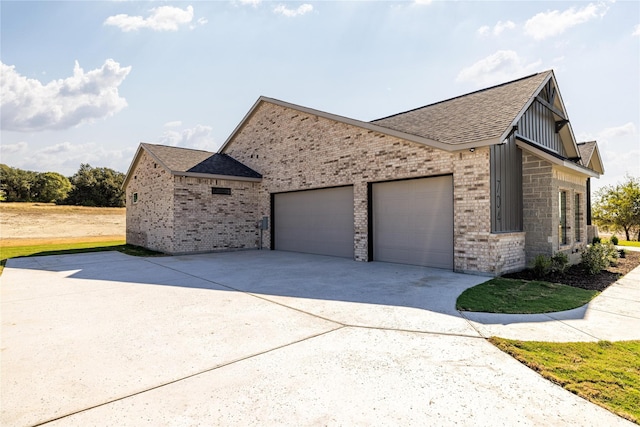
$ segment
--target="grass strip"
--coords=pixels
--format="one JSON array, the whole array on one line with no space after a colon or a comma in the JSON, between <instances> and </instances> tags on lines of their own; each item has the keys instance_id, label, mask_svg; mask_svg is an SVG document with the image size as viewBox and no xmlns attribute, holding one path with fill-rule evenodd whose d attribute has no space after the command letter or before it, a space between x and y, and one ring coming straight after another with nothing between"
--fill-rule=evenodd
<instances>
[{"instance_id":1,"label":"grass strip","mask_svg":"<svg viewBox=\"0 0 640 427\"><path fill-rule=\"evenodd\" d=\"M495 278L466 290L458 298L456 304L457 310L466 311L513 314L527 314L557 312L577 308L591 301L600 292L590 290L586 290L561 284L539 281L530 281L501 278Z\"/></svg>"},{"instance_id":2,"label":"grass strip","mask_svg":"<svg viewBox=\"0 0 640 427\"><path fill-rule=\"evenodd\" d=\"M640 241L633 241L619 240L618 245L619 246L625 246L636 247L640 247Z\"/></svg>"},{"instance_id":3,"label":"grass strip","mask_svg":"<svg viewBox=\"0 0 640 427\"><path fill-rule=\"evenodd\" d=\"M490 342L522 363L541 374L545 378L552 381L579 396L601 406L622 417L636 423L640 423L640 341L555 343L511 340L493 337Z\"/></svg>"},{"instance_id":4,"label":"grass strip","mask_svg":"<svg viewBox=\"0 0 640 427\"><path fill-rule=\"evenodd\" d=\"M134 256L157 256L163 254L137 246L125 244L125 240L114 240L116 241L98 242L83 242L37 245L0 246L0 275L6 263L6 260L10 258L37 256L61 255L107 251L117 251Z\"/></svg>"}]
</instances>

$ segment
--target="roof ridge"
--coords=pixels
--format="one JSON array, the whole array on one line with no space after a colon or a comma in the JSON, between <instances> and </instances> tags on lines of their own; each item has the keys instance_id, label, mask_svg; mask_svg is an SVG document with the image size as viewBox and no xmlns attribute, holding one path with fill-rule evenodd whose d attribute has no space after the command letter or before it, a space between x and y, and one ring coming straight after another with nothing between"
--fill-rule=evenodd
<instances>
[{"instance_id":1,"label":"roof ridge","mask_svg":"<svg viewBox=\"0 0 640 427\"><path fill-rule=\"evenodd\" d=\"M197 149L186 147L174 146L163 144L157 144L141 142L140 145L145 146L160 147L164 147L174 149L179 149L183 150L196 151L206 153L214 154L216 153L211 151L205 150Z\"/></svg>"},{"instance_id":2,"label":"roof ridge","mask_svg":"<svg viewBox=\"0 0 640 427\"><path fill-rule=\"evenodd\" d=\"M552 70L547 70L522 77L506 82L481 89L436 102L418 107L408 110L380 118L369 121L372 123L394 117L409 113L425 108L452 101L458 99L504 86L528 79L543 74L547 74L554 71Z\"/></svg>"}]
</instances>

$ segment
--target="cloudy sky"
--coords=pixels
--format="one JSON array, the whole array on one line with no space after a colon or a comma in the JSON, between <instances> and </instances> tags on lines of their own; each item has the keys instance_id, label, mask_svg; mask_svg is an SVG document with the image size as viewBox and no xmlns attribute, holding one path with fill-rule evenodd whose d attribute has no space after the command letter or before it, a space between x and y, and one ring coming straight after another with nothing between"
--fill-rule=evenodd
<instances>
[{"instance_id":1,"label":"cloudy sky","mask_svg":"<svg viewBox=\"0 0 640 427\"><path fill-rule=\"evenodd\" d=\"M0 1L1 28L1 162L22 169L73 174L82 162L126 172L139 141L216 150L261 95L365 121L393 114L548 69L554 69L575 134L580 141L598 139L607 172L593 187L619 182L626 173L640 176L640 1L507 1L503 2L431 1L319 1L297 2L249 0L215 1Z\"/></svg>"}]
</instances>

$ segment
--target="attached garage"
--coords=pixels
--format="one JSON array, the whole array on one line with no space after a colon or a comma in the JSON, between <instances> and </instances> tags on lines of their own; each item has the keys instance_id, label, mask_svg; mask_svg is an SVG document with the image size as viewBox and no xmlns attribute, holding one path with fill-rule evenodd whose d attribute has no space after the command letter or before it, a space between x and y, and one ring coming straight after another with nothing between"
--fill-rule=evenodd
<instances>
[{"instance_id":1,"label":"attached garage","mask_svg":"<svg viewBox=\"0 0 640 427\"><path fill-rule=\"evenodd\" d=\"M444 176L377 183L372 184L372 200L371 219L373 235L373 260L449 269L453 269L453 179L451 175Z\"/></svg>"},{"instance_id":2,"label":"attached garage","mask_svg":"<svg viewBox=\"0 0 640 427\"><path fill-rule=\"evenodd\" d=\"M291 251L350 258L354 257L354 195L352 186L341 187L274 194L272 202L273 212L273 247L277 250Z\"/></svg>"}]
</instances>

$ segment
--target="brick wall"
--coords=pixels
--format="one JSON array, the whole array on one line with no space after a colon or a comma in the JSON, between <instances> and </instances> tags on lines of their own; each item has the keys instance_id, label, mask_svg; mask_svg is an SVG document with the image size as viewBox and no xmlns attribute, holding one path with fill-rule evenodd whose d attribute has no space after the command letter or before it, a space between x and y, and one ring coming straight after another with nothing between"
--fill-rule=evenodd
<instances>
[{"instance_id":1,"label":"brick wall","mask_svg":"<svg viewBox=\"0 0 640 427\"><path fill-rule=\"evenodd\" d=\"M559 251L566 253L572 263L580 262L580 253L586 246L587 240L586 213L586 178L554 166L549 162L523 150L523 201L524 229L526 233L526 264L532 263L536 255L540 254L551 256ZM559 191L567 191L567 233L568 241L566 245L561 245L559 237ZM574 202L576 193L580 194L580 241L576 240L574 221L575 209Z\"/></svg>"},{"instance_id":2,"label":"brick wall","mask_svg":"<svg viewBox=\"0 0 640 427\"><path fill-rule=\"evenodd\" d=\"M143 150L137 165L133 171L126 189L126 235L127 243L144 247L161 252L172 253L174 241L173 222L174 217L173 204L174 199L172 177L168 171L159 165ZM137 200L134 204L134 193L137 193Z\"/></svg>"},{"instance_id":3,"label":"brick wall","mask_svg":"<svg viewBox=\"0 0 640 427\"><path fill-rule=\"evenodd\" d=\"M470 151L451 153L284 107L266 102L261 103L224 152L264 175L258 191L257 217L270 215L270 193L352 184L354 188L354 259L368 261L367 183L407 178L453 174L454 212L454 267L456 271L482 272L497 275L504 269L514 269L518 266L523 267L523 236L491 235L490 227L489 149L485 147ZM269 237L265 236L264 248L270 246Z\"/></svg>"},{"instance_id":4,"label":"brick wall","mask_svg":"<svg viewBox=\"0 0 640 427\"><path fill-rule=\"evenodd\" d=\"M173 208L175 209L174 240L173 253L202 252L221 251L259 248L259 232L257 223L261 216L257 214L257 191L259 183L245 181L225 180L175 176L174 181L175 186ZM227 188L231 190L231 195L219 194L212 194L212 187Z\"/></svg>"}]
</instances>

